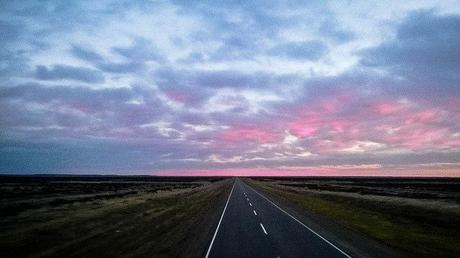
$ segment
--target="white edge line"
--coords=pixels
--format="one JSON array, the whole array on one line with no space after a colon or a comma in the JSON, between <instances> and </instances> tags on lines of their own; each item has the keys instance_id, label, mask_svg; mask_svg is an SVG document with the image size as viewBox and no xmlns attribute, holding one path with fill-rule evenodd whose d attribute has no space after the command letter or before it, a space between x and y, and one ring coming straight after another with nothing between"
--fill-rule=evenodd
<instances>
[{"instance_id":1,"label":"white edge line","mask_svg":"<svg viewBox=\"0 0 460 258\"><path fill-rule=\"evenodd\" d=\"M306 228L320 238L340 252L345 256L349 258L353 258L352 257L332 243L326 239L309 227L287 212L277 205L254 189L246 184L245 185L247 186L256 193L265 199L280 210L293 219L304 227ZM262 224L261 225L263 228Z\"/></svg>"},{"instance_id":2,"label":"white edge line","mask_svg":"<svg viewBox=\"0 0 460 258\"><path fill-rule=\"evenodd\" d=\"M264 227L262 223L259 223L263 231L267 236L268 234Z\"/></svg>"},{"instance_id":3,"label":"white edge line","mask_svg":"<svg viewBox=\"0 0 460 258\"><path fill-rule=\"evenodd\" d=\"M254 215L257 216L257 214L255 210L253 210Z\"/></svg>"},{"instance_id":4,"label":"white edge line","mask_svg":"<svg viewBox=\"0 0 460 258\"><path fill-rule=\"evenodd\" d=\"M233 191L234 187L236 183L236 180L235 180L228 198L223 211L216 229L211 242L208 248L205 258L208 258L209 255L213 244L219 229L221 222L223 218L228 204Z\"/></svg>"}]
</instances>

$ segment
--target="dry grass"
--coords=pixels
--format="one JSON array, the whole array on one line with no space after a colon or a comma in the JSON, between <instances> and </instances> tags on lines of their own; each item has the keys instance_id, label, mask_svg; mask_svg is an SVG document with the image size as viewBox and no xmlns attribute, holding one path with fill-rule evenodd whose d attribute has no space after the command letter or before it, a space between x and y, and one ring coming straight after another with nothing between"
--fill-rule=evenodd
<instances>
[{"instance_id":1,"label":"dry grass","mask_svg":"<svg viewBox=\"0 0 460 258\"><path fill-rule=\"evenodd\" d=\"M192 187L181 187L152 191L152 189L135 189L131 187L128 191L134 192L109 198L93 198L79 199L54 205L47 204L23 209L13 216L7 214L1 217L0 224L0 252L3 257L119 257L201 257L206 248L226 197L231 187L231 179ZM41 199L37 195L33 198Z\"/></svg>"},{"instance_id":2,"label":"dry grass","mask_svg":"<svg viewBox=\"0 0 460 258\"><path fill-rule=\"evenodd\" d=\"M306 211L332 220L343 226L378 240L394 248L411 257L458 257L460 253L460 239L459 228L460 224L458 204L441 200L436 204L436 200L410 199L387 196L367 195L362 195L355 193L319 190L312 190L284 185L279 182L263 182L251 180L251 184L260 190L277 198L300 211ZM428 205L424 206L425 201Z\"/></svg>"}]
</instances>

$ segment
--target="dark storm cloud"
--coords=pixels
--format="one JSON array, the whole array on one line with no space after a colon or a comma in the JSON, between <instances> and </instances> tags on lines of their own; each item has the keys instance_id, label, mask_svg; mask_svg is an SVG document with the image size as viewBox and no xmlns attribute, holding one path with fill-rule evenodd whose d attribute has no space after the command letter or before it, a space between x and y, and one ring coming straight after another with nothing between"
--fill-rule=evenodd
<instances>
[{"instance_id":1,"label":"dark storm cloud","mask_svg":"<svg viewBox=\"0 0 460 258\"><path fill-rule=\"evenodd\" d=\"M50 69L42 65L37 65L35 72L35 78L42 80L61 80L65 79L85 82L90 83L99 83L104 82L104 75L100 71L93 69L82 67L77 67L66 65L55 65Z\"/></svg>"}]
</instances>

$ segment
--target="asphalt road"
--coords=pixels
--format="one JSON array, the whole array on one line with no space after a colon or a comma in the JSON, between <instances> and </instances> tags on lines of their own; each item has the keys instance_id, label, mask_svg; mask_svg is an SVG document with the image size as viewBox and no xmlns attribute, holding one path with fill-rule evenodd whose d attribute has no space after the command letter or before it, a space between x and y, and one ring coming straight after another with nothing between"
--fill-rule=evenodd
<instances>
[{"instance_id":1,"label":"asphalt road","mask_svg":"<svg viewBox=\"0 0 460 258\"><path fill-rule=\"evenodd\" d=\"M220 258L227 257L275 257L351 257L333 244L303 224L291 215L286 212L249 186L237 179L234 184L221 217L217 228L207 252L206 257L216 257Z\"/></svg>"}]
</instances>

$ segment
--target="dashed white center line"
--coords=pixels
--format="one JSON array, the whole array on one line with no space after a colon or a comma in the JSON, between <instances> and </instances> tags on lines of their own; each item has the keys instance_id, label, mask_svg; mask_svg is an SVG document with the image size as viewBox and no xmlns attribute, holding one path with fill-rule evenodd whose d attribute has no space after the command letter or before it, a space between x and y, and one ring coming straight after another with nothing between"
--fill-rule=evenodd
<instances>
[{"instance_id":1,"label":"dashed white center line","mask_svg":"<svg viewBox=\"0 0 460 258\"><path fill-rule=\"evenodd\" d=\"M251 189L252 191L258 195L263 198L292 219L297 222L312 233L314 234L321 239L334 248L344 255L345 257L352 258L352 257L343 251L335 245L306 225L290 214L284 210L265 196L261 194L257 191L253 189ZM268 235L264 229L263 225L260 223L261 226L265 233Z\"/></svg>"},{"instance_id":2,"label":"dashed white center line","mask_svg":"<svg viewBox=\"0 0 460 258\"><path fill-rule=\"evenodd\" d=\"M248 200L250 199L246 198L248 202L250 201Z\"/></svg>"},{"instance_id":3,"label":"dashed white center line","mask_svg":"<svg viewBox=\"0 0 460 258\"><path fill-rule=\"evenodd\" d=\"M263 231L267 236L268 234L262 223L260 223L260 225Z\"/></svg>"},{"instance_id":4,"label":"dashed white center line","mask_svg":"<svg viewBox=\"0 0 460 258\"><path fill-rule=\"evenodd\" d=\"M253 210L254 215L257 216L257 214L255 210Z\"/></svg>"},{"instance_id":5,"label":"dashed white center line","mask_svg":"<svg viewBox=\"0 0 460 258\"><path fill-rule=\"evenodd\" d=\"M249 204L252 208L252 204L250 203Z\"/></svg>"}]
</instances>

